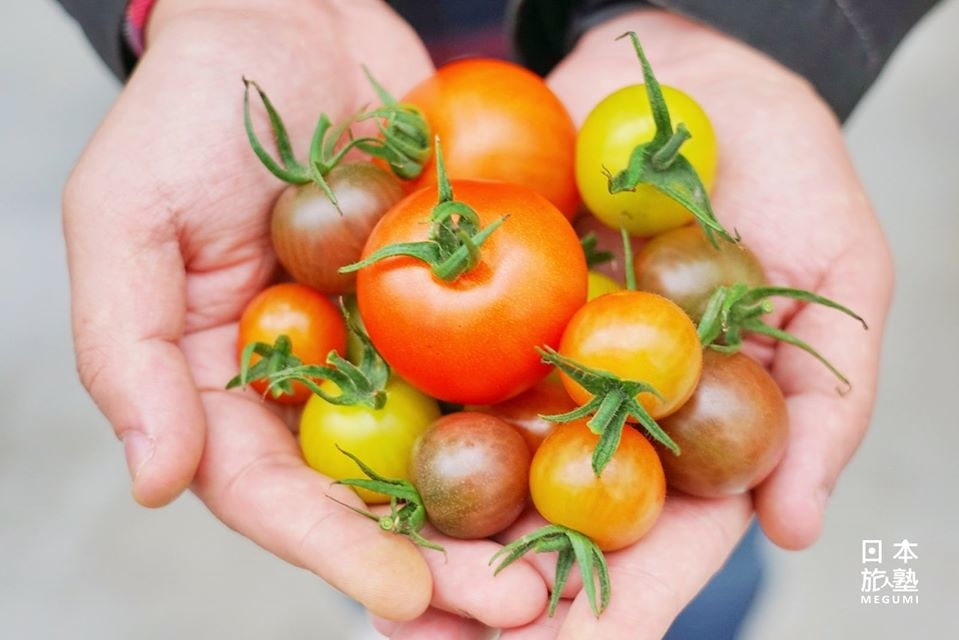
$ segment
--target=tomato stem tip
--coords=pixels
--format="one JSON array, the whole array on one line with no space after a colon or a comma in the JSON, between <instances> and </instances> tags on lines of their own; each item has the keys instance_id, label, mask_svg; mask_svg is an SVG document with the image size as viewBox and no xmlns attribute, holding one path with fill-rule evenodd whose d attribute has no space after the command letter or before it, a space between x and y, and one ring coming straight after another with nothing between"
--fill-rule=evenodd
<instances>
[{"instance_id":1,"label":"tomato stem tip","mask_svg":"<svg viewBox=\"0 0 959 640\"><path fill-rule=\"evenodd\" d=\"M608 568L604 555L597 545L584 534L560 525L551 524L522 537L503 547L490 559L490 565L502 558L494 571L496 575L519 558L530 552L543 553L558 552L554 583L550 596L548 611L549 618L554 615L563 589L568 579L573 564L578 564L582 577L583 587L594 615L598 618L608 606L611 594L611 586ZM599 599L597 602L596 581L599 585Z\"/></svg>"}]
</instances>

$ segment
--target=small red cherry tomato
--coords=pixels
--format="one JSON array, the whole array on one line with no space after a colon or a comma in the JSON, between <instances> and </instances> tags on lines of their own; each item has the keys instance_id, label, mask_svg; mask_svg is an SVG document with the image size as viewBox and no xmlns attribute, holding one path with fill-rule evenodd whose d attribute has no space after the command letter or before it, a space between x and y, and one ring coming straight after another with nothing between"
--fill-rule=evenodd
<instances>
[{"instance_id":1,"label":"small red cherry tomato","mask_svg":"<svg viewBox=\"0 0 959 640\"><path fill-rule=\"evenodd\" d=\"M269 287L252 299L244 310L240 319L237 346L238 359L247 344L254 342L273 344L280 335L286 335L291 341L293 352L304 364L325 364L329 353L334 350L343 355L346 351L346 326L339 309L326 297L310 287L294 283L284 283ZM300 383L294 383L294 394L277 397L276 402L287 404L303 403L310 397L311 391ZM252 387L262 394L266 391L266 380L252 381ZM254 354L251 364L260 359Z\"/></svg>"}]
</instances>

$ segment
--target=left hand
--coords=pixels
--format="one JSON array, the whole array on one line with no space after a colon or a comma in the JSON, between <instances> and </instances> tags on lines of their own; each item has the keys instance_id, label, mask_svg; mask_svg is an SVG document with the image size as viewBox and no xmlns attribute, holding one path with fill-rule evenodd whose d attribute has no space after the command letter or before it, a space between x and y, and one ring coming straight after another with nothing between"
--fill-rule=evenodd
<instances>
[{"instance_id":1,"label":"left hand","mask_svg":"<svg viewBox=\"0 0 959 640\"><path fill-rule=\"evenodd\" d=\"M554 618L542 617L530 625L504 631L502 640L561 638L659 638L733 550L749 522L753 505L767 537L784 549L802 549L813 543L820 533L826 503L838 477L866 433L875 396L883 325L891 296L893 274L888 246L845 148L839 124L827 105L802 78L739 41L680 17L651 9L621 15L590 30L548 79L578 124L604 96L623 86L642 82L642 71L629 44L614 39L630 29L638 33L660 81L689 93L710 114L719 144L720 168L712 198L714 211L728 229L736 228L763 264L770 283L812 290L845 304L865 317L871 328L866 334L855 321L838 320L826 309L783 302L766 322L786 329L814 345L854 382L851 392L838 396L834 378L811 356L791 346L750 343L746 349L768 367L786 396L790 422L788 453L768 479L748 495L721 500L704 500L671 494L659 523L639 544L607 556L614 590L608 610L596 620L572 576L564 594L572 603L562 603ZM379 629L398 638L433 637L442 629L450 637L481 637L489 631L473 623L431 610L417 620L399 625L378 624ZM536 557L545 580L552 581L553 558ZM534 528L532 516L509 532L504 542Z\"/></svg>"}]
</instances>

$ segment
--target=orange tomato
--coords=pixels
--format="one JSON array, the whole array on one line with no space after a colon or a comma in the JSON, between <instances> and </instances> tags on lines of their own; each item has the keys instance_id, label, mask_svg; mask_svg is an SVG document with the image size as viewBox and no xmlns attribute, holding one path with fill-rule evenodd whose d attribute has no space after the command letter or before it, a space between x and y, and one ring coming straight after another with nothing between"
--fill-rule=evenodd
<instances>
[{"instance_id":1,"label":"orange tomato","mask_svg":"<svg viewBox=\"0 0 959 640\"><path fill-rule=\"evenodd\" d=\"M447 172L453 178L489 179L524 185L546 197L570 220L575 215L580 201L576 186L574 172L576 129L564 106L539 76L517 65L505 61L478 58L459 61L443 66L431 77L414 88L401 101L420 107L443 146L443 153ZM417 187L436 183L435 166L432 159L416 182Z\"/></svg>"},{"instance_id":2,"label":"orange tomato","mask_svg":"<svg viewBox=\"0 0 959 640\"><path fill-rule=\"evenodd\" d=\"M262 342L272 344L279 336L284 334L290 338L294 354L305 364L325 364L328 354L335 349L341 355L345 354L347 333L344 321L338 307L322 294L307 286L295 283L284 283L269 287L252 299L245 308L240 320L237 347L238 358L246 345L252 342ZM305 402L311 396L311 391L300 383L294 383L294 393L276 398L279 403L296 404ZM266 391L267 382L261 380L251 384L260 394ZM255 353L251 364L260 358Z\"/></svg>"},{"instance_id":3,"label":"orange tomato","mask_svg":"<svg viewBox=\"0 0 959 640\"><path fill-rule=\"evenodd\" d=\"M666 484L662 465L652 445L640 433L628 426L624 427L620 444L600 476L596 476L592 467L592 456L599 439L585 424L585 419L560 425L542 444L533 458L530 470L530 493L537 511L548 521L568 527L587 535L601 550L610 551L626 547L637 541L651 529L664 505Z\"/></svg>"},{"instance_id":4,"label":"orange tomato","mask_svg":"<svg viewBox=\"0 0 959 640\"><path fill-rule=\"evenodd\" d=\"M517 429L526 442L533 455L545 438L556 428L557 424L542 417L561 414L574 410L578 406L571 399L557 375L549 375L525 392L506 401L490 406L472 408L471 410L487 413L500 418Z\"/></svg>"},{"instance_id":5,"label":"orange tomato","mask_svg":"<svg viewBox=\"0 0 959 640\"><path fill-rule=\"evenodd\" d=\"M587 270L579 240L568 221L546 199L527 188L512 184L472 181L453 181L454 198L473 207L483 228L505 215L510 216L481 244L479 261L472 269L449 282L434 276L428 263L408 256L392 256L358 270L357 297L360 313L371 338L385 360L407 381L435 398L466 404L494 404L528 389L549 372L535 348L542 345L557 345L567 321L586 300ZM375 227L365 247L363 258L386 245L427 240L431 229L427 221L437 201L436 188L419 190L396 205Z\"/></svg>"},{"instance_id":6,"label":"orange tomato","mask_svg":"<svg viewBox=\"0 0 959 640\"><path fill-rule=\"evenodd\" d=\"M580 309L571 320L563 335L559 349L561 354L591 368L612 373L623 379L646 382L658 391L662 400L649 393L641 393L636 397L653 419L666 416L679 409L693 393L702 371L702 349L695 326L683 310L673 302L656 294L636 291L618 291L595 298ZM581 405L587 403L593 396L564 374L560 375L572 399Z\"/></svg>"}]
</instances>

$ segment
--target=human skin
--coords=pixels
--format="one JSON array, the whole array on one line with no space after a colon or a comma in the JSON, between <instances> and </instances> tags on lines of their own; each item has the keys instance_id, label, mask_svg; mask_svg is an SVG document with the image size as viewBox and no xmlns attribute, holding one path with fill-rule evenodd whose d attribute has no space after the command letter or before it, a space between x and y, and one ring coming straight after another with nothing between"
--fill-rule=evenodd
<instances>
[{"instance_id":1,"label":"human skin","mask_svg":"<svg viewBox=\"0 0 959 640\"><path fill-rule=\"evenodd\" d=\"M628 30L637 32L660 82L683 89L700 103L713 120L719 147L719 172L711 203L725 227L738 230L763 264L770 283L808 289L846 304L867 319L869 331L825 308L777 299L776 311L766 319L814 345L848 375L854 386L841 396L835 379L811 356L791 346L751 340L746 350L768 367L787 399L790 433L786 455L776 469L751 495L715 500L669 495L663 515L649 535L633 547L607 555L614 596L602 617L594 618L575 571L556 615L503 633L502 640L537 640L551 638L657 639L731 553L755 513L769 539L785 549L804 549L818 538L828 498L839 476L867 430L875 397L882 334L893 285L892 263L886 240L847 153L838 120L807 82L769 58L734 39L680 17L650 9L621 15L590 30L548 79L578 125L600 99L622 86L642 82L641 70L629 42L614 39ZM400 638L430 637L428 629L441 628L452 637L482 637L483 629L431 611L416 620L400 625L375 621L379 629ZM544 523L531 513L501 539L510 540ZM552 580L553 557L532 557L548 582Z\"/></svg>"},{"instance_id":2,"label":"human skin","mask_svg":"<svg viewBox=\"0 0 959 640\"><path fill-rule=\"evenodd\" d=\"M137 501L159 507L190 487L222 521L283 559L313 572L366 605L396 637L431 637L437 629L479 638L493 627L509 628L503 638L602 637L657 637L723 562L746 528L753 504L767 534L781 546L800 549L816 540L829 491L866 430L874 396L881 333L893 279L888 249L848 158L835 117L804 81L746 46L682 19L653 11L622 15L591 30L549 79L578 124L601 96L642 78L630 46L612 39L628 29L638 31L661 81L687 90L711 114L720 143L720 168L713 204L726 226L737 228L760 258L772 283L810 288L858 310L871 324L867 334L853 322L836 321L828 310L781 302L772 320L814 344L855 382L852 391L839 397L834 382L815 360L793 348L751 343L750 350L769 366L789 402L791 440L784 461L752 496L710 501L671 496L660 522L641 543L609 556L614 592L609 610L597 621L572 578L555 619L543 615L552 559L540 555L518 563L492 580L487 563L497 544L443 540L450 558L419 550L323 497L328 494L358 506L354 495L305 467L285 416L249 395L221 390L235 371L235 323L244 304L271 280L276 262L269 246L269 209L282 187L250 153L242 128L240 76L260 80L283 113L294 140L306 141L321 109L336 121L373 98L358 68L363 62L398 96L432 71L424 49L406 25L377 1L159 0L149 25L147 53L72 173L64 194L64 224L70 267L76 352L81 379L123 443ZM538 525L531 514L501 538L503 542Z\"/></svg>"},{"instance_id":3,"label":"human skin","mask_svg":"<svg viewBox=\"0 0 959 640\"><path fill-rule=\"evenodd\" d=\"M478 602L458 588L461 574L479 574L498 546L491 542L466 545L450 542L448 564L432 550L425 557L407 539L388 534L325 496L362 507L356 495L306 467L291 429L292 417L254 395L222 389L236 371L236 324L243 306L274 277L276 263L269 237L270 208L284 185L268 173L249 148L242 121L243 75L260 81L283 114L301 158L321 110L337 121L375 99L361 71L362 62L397 96L433 72L425 49L410 28L382 3L373 1L159 0L149 23L146 54L74 168L63 195L64 223L73 298L72 309L77 364L82 381L122 441L133 482L133 497L144 506L163 506L189 487L224 523L290 563L311 570L379 615L399 621L417 616L429 605L468 613L490 626L512 626L533 619L545 605L545 584L533 568L525 563L508 578L512 586ZM257 124L262 139L270 139L262 112Z\"/></svg>"}]
</instances>

